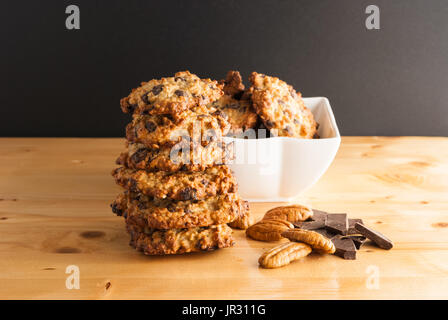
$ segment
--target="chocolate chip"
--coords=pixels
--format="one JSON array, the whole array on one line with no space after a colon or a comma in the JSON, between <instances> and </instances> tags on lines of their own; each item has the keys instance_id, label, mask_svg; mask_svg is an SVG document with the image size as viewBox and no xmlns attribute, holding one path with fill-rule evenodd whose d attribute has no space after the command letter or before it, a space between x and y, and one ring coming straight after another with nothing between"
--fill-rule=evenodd
<instances>
[{"instance_id":1,"label":"chocolate chip","mask_svg":"<svg viewBox=\"0 0 448 320\"><path fill-rule=\"evenodd\" d=\"M187 187L180 192L179 196L180 200L193 200L197 199L197 191L194 189L190 187Z\"/></svg>"},{"instance_id":2,"label":"chocolate chip","mask_svg":"<svg viewBox=\"0 0 448 320\"><path fill-rule=\"evenodd\" d=\"M122 216L123 215L123 211L122 211L117 203L113 203L109 206L111 206L112 212L119 216Z\"/></svg>"},{"instance_id":3,"label":"chocolate chip","mask_svg":"<svg viewBox=\"0 0 448 320\"><path fill-rule=\"evenodd\" d=\"M186 81L186 79L182 77L175 77L175 81Z\"/></svg>"},{"instance_id":4,"label":"chocolate chip","mask_svg":"<svg viewBox=\"0 0 448 320\"><path fill-rule=\"evenodd\" d=\"M130 179L128 180L129 190L133 192L138 192L138 185L136 180L134 179Z\"/></svg>"},{"instance_id":5,"label":"chocolate chip","mask_svg":"<svg viewBox=\"0 0 448 320\"><path fill-rule=\"evenodd\" d=\"M237 100L241 100L242 97L244 93L244 91L241 91L239 92L235 94L234 94L233 98Z\"/></svg>"},{"instance_id":6,"label":"chocolate chip","mask_svg":"<svg viewBox=\"0 0 448 320\"><path fill-rule=\"evenodd\" d=\"M212 115L216 117L218 117L219 116L225 118L223 119L227 119L228 117L228 115L220 110L218 110L212 113Z\"/></svg>"},{"instance_id":7,"label":"chocolate chip","mask_svg":"<svg viewBox=\"0 0 448 320\"><path fill-rule=\"evenodd\" d=\"M145 127L149 133L150 133L156 130L157 126L154 122L150 121L149 121L145 123Z\"/></svg>"},{"instance_id":8,"label":"chocolate chip","mask_svg":"<svg viewBox=\"0 0 448 320\"><path fill-rule=\"evenodd\" d=\"M178 96L180 97L181 96L185 96L185 92L181 90L176 90L174 93Z\"/></svg>"},{"instance_id":9,"label":"chocolate chip","mask_svg":"<svg viewBox=\"0 0 448 320\"><path fill-rule=\"evenodd\" d=\"M137 207L138 205L138 209L143 210L147 209L147 205L146 202L143 202L139 201Z\"/></svg>"},{"instance_id":10,"label":"chocolate chip","mask_svg":"<svg viewBox=\"0 0 448 320\"><path fill-rule=\"evenodd\" d=\"M157 85L153 87L151 91L153 95L157 95L163 90L164 86L162 85Z\"/></svg>"},{"instance_id":11,"label":"chocolate chip","mask_svg":"<svg viewBox=\"0 0 448 320\"><path fill-rule=\"evenodd\" d=\"M239 109L240 105L239 107L239 104L235 103L231 103L226 105L225 104L225 108L234 109Z\"/></svg>"},{"instance_id":12,"label":"chocolate chip","mask_svg":"<svg viewBox=\"0 0 448 320\"><path fill-rule=\"evenodd\" d=\"M138 105L136 104L128 104L126 107L128 113L132 113L134 112Z\"/></svg>"},{"instance_id":13,"label":"chocolate chip","mask_svg":"<svg viewBox=\"0 0 448 320\"><path fill-rule=\"evenodd\" d=\"M142 95L141 98L141 99L145 104L149 104L148 95L147 97L148 93L146 93Z\"/></svg>"},{"instance_id":14,"label":"chocolate chip","mask_svg":"<svg viewBox=\"0 0 448 320\"><path fill-rule=\"evenodd\" d=\"M148 151L147 149L143 148L139 149L131 156L131 161L136 164L142 161L146 158Z\"/></svg>"},{"instance_id":15,"label":"chocolate chip","mask_svg":"<svg viewBox=\"0 0 448 320\"><path fill-rule=\"evenodd\" d=\"M294 133L293 129L289 126L286 126L285 128L286 132L290 135L293 135Z\"/></svg>"},{"instance_id":16,"label":"chocolate chip","mask_svg":"<svg viewBox=\"0 0 448 320\"><path fill-rule=\"evenodd\" d=\"M174 204L172 203L171 203L166 207L168 211L172 213L176 211L176 208Z\"/></svg>"},{"instance_id":17,"label":"chocolate chip","mask_svg":"<svg viewBox=\"0 0 448 320\"><path fill-rule=\"evenodd\" d=\"M274 122L273 122L269 120L268 119L265 123L266 127L269 129L270 129L275 126Z\"/></svg>"}]
</instances>

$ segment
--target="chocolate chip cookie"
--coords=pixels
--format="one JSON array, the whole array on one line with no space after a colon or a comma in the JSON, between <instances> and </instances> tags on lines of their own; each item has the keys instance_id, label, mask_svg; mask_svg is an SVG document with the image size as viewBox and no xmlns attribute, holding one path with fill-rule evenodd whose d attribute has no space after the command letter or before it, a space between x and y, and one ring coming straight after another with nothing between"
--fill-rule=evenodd
<instances>
[{"instance_id":1,"label":"chocolate chip cookie","mask_svg":"<svg viewBox=\"0 0 448 320\"><path fill-rule=\"evenodd\" d=\"M196 110L189 110L184 112L184 118L176 123L172 118L165 115L134 115L132 122L127 125L126 130L126 137L128 141L135 143L140 143L145 145L149 148L158 148L161 146L172 146L183 140L206 142L219 140L220 138L228 133L230 126L226 119L219 114L212 115L210 114L197 113Z\"/></svg>"},{"instance_id":2,"label":"chocolate chip cookie","mask_svg":"<svg viewBox=\"0 0 448 320\"><path fill-rule=\"evenodd\" d=\"M183 112L189 109L201 106L205 107L208 104L220 98L223 94L223 85L214 80L208 79L202 79L188 71L177 72L174 77L168 77L156 80L156 79L147 82L143 82L140 87L132 90L131 94L120 101L122 111L126 113L130 113L156 115L170 115L176 122L183 119Z\"/></svg>"},{"instance_id":3,"label":"chocolate chip cookie","mask_svg":"<svg viewBox=\"0 0 448 320\"><path fill-rule=\"evenodd\" d=\"M265 126L275 135L310 139L316 136L317 125L312 114L309 109L305 106L300 94L294 88L278 78L265 75L253 72L249 78L252 84L250 90L254 108L257 113L261 118Z\"/></svg>"},{"instance_id":4,"label":"chocolate chip cookie","mask_svg":"<svg viewBox=\"0 0 448 320\"><path fill-rule=\"evenodd\" d=\"M175 200L199 200L227 193L233 193L237 191L237 184L230 169L225 165L210 167L202 172L186 172L180 171L172 173L160 171L156 172L149 172L142 170L136 170L120 167L112 171L112 175L118 185L133 192L142 193L149 196L161 199L169 198Z\"/></svg>"},{"instance_id":5,"label":"chocolate chip cookie","mask_svg":"<svg viewBox=\"0 0 448 320\"><path fill-rule=\"evenodd\" d=\"M179 143L172 147L167 146L156 149L148 148L145 145L136 143L127 143L127 150L121 153L116 162L117 164L128 168L144 170L151 172L158 171L165 171L169 172L184 171L196 172L204 170L215 165L225 164L234 159L234 144L221 142L212 142L205 146L198 144Z\"/></svg>"},{"instance_id":6,"label":"chocolate chip cookie","mask_svg":"<svg viewBox=\"0 0 448 320\"><path fill-rule=\"evenodd\" d=\"M142 218L139 221L143 227L147 227L157 229L168 229L200 227L229 223L246 214L247 209L243 201L234 193L212 197L202 200L175 201L167 199L155 199L145 195L130 192L126 192L119 195L111 205L114 212L118 215L125 216L125 218L132 217Z\"/></svg>"},{"instance_id":7,"label":"chocolate chip cookie","mask_svg":"<svg viewBox=\"0 0 448 320\"><path fill-rule=\"evenodd\" d=\"M257 114L253 110L251 101L245 99L237 100L227 95L225 95L216 101L211 104L211 108L215 108L221 112L221 113L230 124L230 129L228 135L233 135L244 132L248 129L254 128L257 123L258 119Z\"/></svg>"},{"instance_id":8,"label":"chocolate chip cookie","mask_svg":"<svg viewBox=\"0 0 448 320\"><path fill-rule=\"evenodd\" d=\"M236 135L256 126L259 118L253 109L251 100L249 95L246 95L244 90L245 88L240 73L237 71L229 71L227 74L226 79L219 82L224 85L223 89L225 94L219 99L209 105L209 109L218 110L226 119L230 125L229 135Z\"/></svg>"},{"instance_id":9,"label":"chocolate chip cookie","mask_svg":"<svg viewBox=\"0 0 448 320\"><path fill-rule=\"evenodd\" d=\"M161 230L146 228L142 229L132 216L126 220L127 230L131 236L130 245L140 251L147 255L158 255L179 254L192 252L209 251L221 248L230 247L234 245L234 240L232 236L232 229L225 224L215 225L207 227L202 227L183 229L177 229Z\"/></svg>"}]
</instances>

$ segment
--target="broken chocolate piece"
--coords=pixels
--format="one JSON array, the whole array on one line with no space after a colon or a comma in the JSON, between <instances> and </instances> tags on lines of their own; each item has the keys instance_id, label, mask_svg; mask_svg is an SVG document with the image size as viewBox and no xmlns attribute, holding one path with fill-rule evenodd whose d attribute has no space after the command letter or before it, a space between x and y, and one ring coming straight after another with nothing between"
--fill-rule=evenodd
<instances>
[{"instance_id":1,"label":"broken chocolate piece","mask_svg":"<svg viewBox=\"0 0 448 320\"><path fill-rule=\"evenodd\" d=\"M313 230L325 228L325 220L314 220L316 221L312 221L298 222L294 223L294 226L301 229L309 230Z\"/></svg>"},{"instance_id":2,"label":"broken chocolate piece","mask_svg":"<svg viewBox=\"0 0 448 320\"><path fill-rule=\"evenodd\" d=\"M336 236L331 239L333 243L335 246L336 250L334 254L344 259L349 260L355 260L356 258L356 248L354 243L352 239L348 237L344 237L340 235Z\"/></svg>"},{"instance_id":3,"label":"broken chocolate piece","mask_svg":"<svg viewBox=\"0 0 448 320\"><path fill-rule=\"evenodd\" d=\"M344 235L346 235L348 230L348 223L347 214L343 213L339 214L339 213L335 214L327 214L326 229L329 231L333 233Z\"/></svg>"},{"instance_id":4,"label":"broken chocolate piece","mask_svg":"<svg viewBox=\"0 0 448 320\"><path fill-rule=\"evenodd\" d=\"M361 219L350 219L349 217L348 222L348 235L357 234L358 232L354 227L355 224L358 223L363 224L363 220Z\"/></svg>"},{"instance_id":5,"label":"broken chocolate piece","mask_svg":"<svg viewBox=\"0 0 448 320\"><path fill-rule=\"evenodd\" d=\"M318 210L313 209L313 216L308 220L315 221L319 221L321 220L326 221L328 213L324 211Z\"/></svg>"},{"instance_id":6,"label":"broken chocolate piece","mask_svg":"<svg viewBox=\"0 0 448 320\"><path fill-rule=\"evenodd\" d=\"M348 236L353 242L354 243L357 250L359 250L361 247L366 241L367 240L366 237L359 235L351 235L349 236Z\"/></svg>"},{"instance_id":7,"label":"broken chocolate piece","mask_svg":"<svg viewBox=\"0 0 448 320\"><path fill-rule=\"evenodd\" d=\"M382 249L389 250L393 247L393 243L392 241L382 234L367 227L362 224L358 223L355 224L355 229L361 234L373 242Z\"/></svg>"},{"instance_id":8,"label":"broken chocolate piece","mask_svg":"<svg viewBox=\"0 0 448 320\"><path fill-rule=\"evenodd\" d=\"M330 232L324 228L320 229L313 230L313 231L317 232L322 235L330 239L334 237L335 236L337 235L335 234Z\"/></svg>"}]
</instances>

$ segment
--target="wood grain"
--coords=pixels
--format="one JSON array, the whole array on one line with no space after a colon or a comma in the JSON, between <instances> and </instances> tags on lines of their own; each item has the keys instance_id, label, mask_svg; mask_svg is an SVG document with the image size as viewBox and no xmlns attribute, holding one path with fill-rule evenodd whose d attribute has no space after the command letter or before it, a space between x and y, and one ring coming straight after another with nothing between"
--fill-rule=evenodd
<instances>
[{"instance_id":1,"label":"wood grain","mask_svg":"<svg viewBox=\"0 0 448 320\"><path fill-rule=\"evenodd\" d=\"M282 269L268 270L258 268L257 261L263 251L275 245L246 239L243 231L235 231L237 246L210 253L160 257L146 257L130 248L123 221L111 213L109 204L120 189L114 185L110 172L114 166L114 161L124 144L123 139L42 139L0 138L0 299L80 299L117 299L122 298L145 299L356 299L403 298L448 299L448 138L398 137L345 137L333 165L317 184L296 201L324 210L349 213L350 217L362 218L364 222L390 237L395 243L394 249L386 251L367 245L362 248L356 261L346 261L334 256L313 254ZM80 289L68 290L65 286L67 265L77 265L80 269ZM253 214L259 219L267 209L280 204L258 203L251 205ZM379 271L379 288L370 290L366 284L372 268Z\"/></svg>"}]
</instances>

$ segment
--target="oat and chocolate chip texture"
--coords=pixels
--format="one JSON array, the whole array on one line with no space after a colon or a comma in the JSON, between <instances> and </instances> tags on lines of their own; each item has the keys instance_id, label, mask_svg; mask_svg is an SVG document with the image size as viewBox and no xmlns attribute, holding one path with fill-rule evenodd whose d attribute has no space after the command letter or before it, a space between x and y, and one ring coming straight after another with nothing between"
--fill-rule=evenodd
<instances>
[{"instance_id":1,"label":"oat and chocolate chip texture","mask_svg":"<svg viewBox=\"0 0 448 320\"><path fill-rule=\"evenodd\" d=\"M180 171L172 173L162 171L154 172L149 172L142 170L135 170L122 167L113 170L112 174L117 184L132 192L141 193L155 198L162 199L168 198L174 200L201 200L206 198L228 193L233 193L237 191L237 183L231 171L227 166L224 165L220 166L215 166L207 169L203 172L188 172Z\"/></svg>"},{"instance_id":2,"label":"oat and chocolate chip texture","mask_svg":"<svg viewBox=\"0 0 448 320\"><path fill-rule=\"evenodd\" d=\"M174 229L200 227L222 224L231 223L239 218L247 215L249 210L244 201L240 199L238 195L234 193L198 200L177 201L166 199L157 199L137 193L126 192L117 196L112 205L118 215L123 215L127 218L133 217L134 221L138 221L142 227L147 227L153 229Z\"/></svg>"},{"instance_id":3,"label":"oat and chocolate chip texture","mask_svg":"<svg viewBox=\"0 0 448 320\"><path fill-rule=\"evenodd\" d=\"M161 171L174 172L178 171L199 172L216 165L226 164L234 159L234 143L214 142L203 146L199 144L180 143L172 147L167 146L156 149L148 148L145 145L136 143L127 143L127 150L121 153L117 159L116 164L129 168L139 170L145 170L149 172Z\"/></svg>"},{"instance_id":4,"label":"oat and chocolate chip texture","mask_svg":"<svg viewBox=\"0 0 448 320\"><path fill-rule=\"evenodd\" d=\"M143 82L140 87L133 89L131 93L120 101L122 111L126 113L130 113L156 115L169 115L177 121L183 119L183 112L192 108L205 106L210 103L220 98L224 93L222 89L223 85L214 80L208 79L202 79L188 71L185 71L177 73L172 77L151 80L147 82Z\"/></svg>"},{"instance_id":5,"label":"oat and chocolate chip texture","mask_svg":"<svg viewBox=\"0 0 448 320\"><path fill-rule=\"evenodd\" d=\"M274 135L310 139L317 137L317 124L310 110L304 104L301 94L294 89L294 88L278 78L269 76L255 72L253 72L249 79L253 85L249 88L255 111L260 117L264 124Z\"/></svg>"},{"instance_id":6,"label":"oat and chocolate chip texture","mask_svg":"<svg viewBox=\"0 0 448 320\"><path fill-rule=\"evenodd\" d=\"M131 237L130 245L139 251L141 251L146 255L160 255L179 254L204 251L210 251L233 246L235 242L232 235L232 229L225 224L215 225L207 227L202 227L183 229L177 229L161 230L146 228L141 228L139 224L133 218L129 218L127 222L127 230Z\"/></svg>"},{"instance_id":7,"label":"oat and chocolate chip texture","mask_svg":"<svg viewBox=\"0 0 448 320\"><path fill-rule=\"evenodd\" d=\"M142 144L149 148L156 149L165 146L173 146L182 142L200 143L204 146L213 141L220 141L222 137L228 133L230 126L227 120L219 114L196 113L193 109L184 112L185 117L175 123L172 118L165 115L134 115L132 121L126 126L126 137L129 142Z\"/></svg>"}]
</instances>

